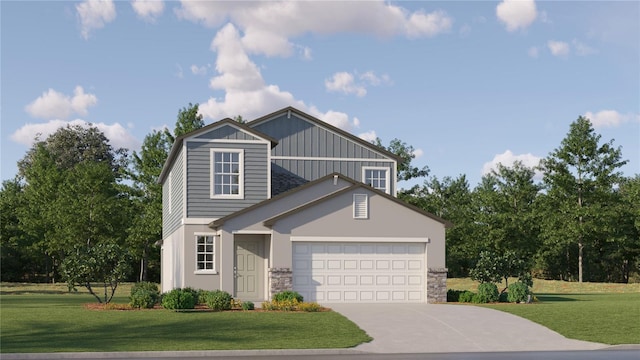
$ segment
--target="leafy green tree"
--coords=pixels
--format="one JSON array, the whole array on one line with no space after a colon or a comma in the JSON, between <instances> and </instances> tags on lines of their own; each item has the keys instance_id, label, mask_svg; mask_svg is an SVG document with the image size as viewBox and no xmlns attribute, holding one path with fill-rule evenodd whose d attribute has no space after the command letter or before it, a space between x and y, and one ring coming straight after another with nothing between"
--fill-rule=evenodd
<instances>
[{"instance_id":1,"label":"leafy green tree","mask_svg":"<svg viewBox=\"0 0 640 360\"><path fill-rule=\"evenodd\" d=\"M446 250L448 273L449 277L467 277L470 269L474 266L481 247L479 243L475 241L478 225L475 220L475 210L472 206L472 195L465 175L461 175L457 178L445 177L441 180L434 176L424 182L421 186L417 185L406 191L402 195L403 200L424 210L432 213L451 222L452 226L446 230L447 245Z\"/></svg>"},{"instance_id":2,"label":"leafy green tree","mask_svg":"<svg viewBox=\"0 0 640 360\"><path fill-rule=\"evenodd\" d=\"M546 192L545 208L548 212L542 224L543 234L547 251L557 257L565 256L568 262L577 263L578 281L582 282L584 277L584 265L585 249L594 250L603 235L602 223L615 223L615 219L611 218L611 213L603 210L612 199L614 187L621 183L622 176L618 169L626 163L622 158L621 149L613 147L613 140L600 145L601 136L595 132L589 119L581 116L570 125L569 134L561 141L561 146L550 153L548 157L542 160L540 167L544 174L543 180ZM575 275L570 267L563 276L570 278ZM595 252L590 256L596 256Z\"/></svg>"},{"instance_id":3,"label":"leafy green tree","mask_svg":"<svg viewBox=\"0 0 640 360\"><path fill-rule=\"evenodd\" d=\"M504 292L509 286L508 281L509 277L518 276L520 281L532 287L532 280L525 261L521 258L517 256L516 252L511 250L507 250L500 254L490 251L481 251L475 267L470 272L470 277L474 280L484 283L500 283L503 279L505 282L505 288L500 292Z\"/></svg>"},{"instance_id":4,"label":"leafy green tree","mask_svg":"<svg viewBox=\"0 0 640 360\"><path fill-rule=\"evenodd\" d=\"M159 252L154 244L162 238L162 187L157 181L171 147L171 139L166 131L154 131L145 137L140 153L133 153L131 177L133 181L133 203L135 210L127 241L134 255L140 262L140 268L139 281L147 281L149 265L159 270Z\"/></svg>"},{"instance_id":5,"label":"leafy green tree","mask_svg":"<svg viewBox=\"0 0 640 360\"><path fill-rule=\"evenodd\" d=\"M94 245L81 245L65 257L61 266L62 274L70 289L74 289L77 286L84 286L101 303L109 303L112 299L119 284L126 279L130 271L130 256L126 249L115 243L101 243ZM99 295L94 287L96 283L102 285L104 293Z\"/></svg>"},{"instance_id":6,"label":"leafy green tree","mask_svg":"<svg viewBox=\"0 0 640 360\"><path fill-rule=\"evenodd\" d=\"M187 107L181 109L178 113L178 117L176 122L174 131L173 135L177 137L181 136L190 132L204 127L203 115L198 114L199 108L199 103L194 104L190 103Z\"/></svg>"},{"instance_id":7,"label":"leafy green tree","mask_svg":"<svg viewBox=\"0 0 640 360\"><path fill-rule=\"evenodd\" d=\"M58 130L43 141L37 141L18 164L19 171L24 187L24 205L16 211L21 229L28 238L33 239L32 249L37 249L52 260L52 280L55 281L59 264L70 251L80 244L92 244L108 241L121 242L126 230L126 212L129 200L126 196L122 196L123 188L118 182L123 178L127 162L126 149L113 149L104 135L95 127L68 126Z\"/></svg>"},{"instance_id":8,"label":"leafy green tree","mask_svg":"<svg viewBox=\"0 0 640 360\"><path fill-rule=\"evenodd\" d=\"M398 156L401 160L397 165L397 181L404 181L412 179L423 178L428 176L429 170L427 166L420 168L411 165L412 160L415 159L415 148L396 138L392 140L387 147L383 146L381 139L377 138L373 143L373 144Z\"/></svg>"}]
</instances>

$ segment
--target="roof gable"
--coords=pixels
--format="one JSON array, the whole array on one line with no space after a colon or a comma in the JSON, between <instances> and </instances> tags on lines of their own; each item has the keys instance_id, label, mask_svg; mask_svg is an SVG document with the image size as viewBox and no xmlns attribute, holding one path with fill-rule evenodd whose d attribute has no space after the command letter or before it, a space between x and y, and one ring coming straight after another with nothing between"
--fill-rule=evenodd
<instances>
[{"instance_id":1,"label":"roof gable","mask_svg":"<svg viewBox=\"0 0 640 360\"><path fill-rule=\"evenodd\" d=\"M218 121L183 135L176 138L158 179L158 183L163 183L167 176L172 166L176 156L180 153L183 143L191 139L205 139L238 140L239 138L242 140L261 140L270 142L272 147L276 145L278 141L271 137L245 125L229 118ZM238 134L243 134L241 137Z\"/></svg>"},{"instance_id":2,"label":"roof gable","mask_svg":"<svg viewBox=\"0 0 640 360\"><path fill-rule=\"evenodd\" d=\"M365 189L383 197L384 198L426 217L436 221L448 227L454 226L452 223L435 215L421 209L396 198L390 195L362 183L354 181L354 185L332 193L300 206L270 218L264 221L264 226L271 227L281 220L327 201L358 189Z\"/></svg>"},{"instance_id":3,"label":"roof gable","mask_svg":"<svg viewBox=\"0 0 640 360\"><path fill-rule=\"evenodd\" d=\"M328 143L332 143L344 153L351 154L347 157L374 159L391 159L401 163L401 158L394 154L347 132L292 107L287 107L250 122L246 126L257 129L279 139L282 148L287 149L295 147L297 143L304 143L314 136L310 129L317 128L315 136L322 139L326 139ZM301 156L312 157L322 156L327 157L345 157L333 154L331 148L325 149L321 139L304 150L306 154L296 154ZM331 135L337 138L331 141ZM283 155L277 152L273 155ZM296 134L295 138L292 134Z\"/></svg>"}]
</instances>

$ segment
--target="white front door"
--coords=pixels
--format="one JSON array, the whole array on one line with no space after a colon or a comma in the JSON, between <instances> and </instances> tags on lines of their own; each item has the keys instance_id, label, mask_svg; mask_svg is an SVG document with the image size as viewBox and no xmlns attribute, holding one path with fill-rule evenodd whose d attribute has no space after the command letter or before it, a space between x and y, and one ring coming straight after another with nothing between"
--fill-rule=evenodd
<instances>
[{"instance_id":1,"label":"white front door","mask_svg":"<svg viewBox=\"0 0 640 360\"><path fill-rule=\"evenodd\" d=\"M293 289L303 295L305 301L315 301L323 303L341 302L426 302L425 282L426 278L426 268L425 243L343 242L293 242Z\"/></svg>"}]
</instances>

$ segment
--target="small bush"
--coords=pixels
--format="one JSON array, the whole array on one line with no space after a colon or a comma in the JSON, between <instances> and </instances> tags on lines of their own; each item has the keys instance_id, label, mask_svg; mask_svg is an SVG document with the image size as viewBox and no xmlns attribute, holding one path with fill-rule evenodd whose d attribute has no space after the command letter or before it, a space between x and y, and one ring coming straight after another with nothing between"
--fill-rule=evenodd
<instances>
[{"instance_id":1,"label":"small bush","mask_svg":"<svg viewBox=\"0 0 640 360\"><path fill-rule=\"evenodd\" d=\"M508 294L507 299L509 302L513 302L517 303L526 302L527 298L529 294L529 287L524 283L519 281L514 283L513 283L508 286Z\"/></svg>"},{"instance_id":2,"label":"small bush","mask_svg":"<svg viewBox=\"0 0 640 360\"><path fill-rule=\"evenodd\" d=\"M215 290L207 293L206 300L206 304L208 308L217 311L222 311L231 309L232 296L228 292L220 290Z\"/></svg>"},{"instance_id":3,"label":"small bush","mask_svg":"<svg viewBox=\"0 0 640 360\"><path fill-rule=\"evenodd\" d=\"M157 284L149 282L138 282L132 286L131 290L130 303L129 303L132 308L152 308L160 300L160 295Z\"/></svg>"},{"instance_id":4,"label":"small bush","mask_svg":"<svg viewBox=\"0 0 640 360\"><path fill-rule=\"evenodd\" d=\"M485 300L487 300L483 302L497 302L499 299L499 292L497 287L496 284L492 283L485 283L487 282L479 284L478 289L478 295L479 295Z\"/></svg>"},{"instance_id":5,"label":"small bush","mask_svg":"<svg viewBox=\"0 0 640 360\"><path fill-rule=\"evenodd\" d=\"M459 302L459 298L461 293L465 291L461 290L448 289L447 292L447 302Z\"/></svg>"},{"instance_id":6,"label":"small bush","mask_svg":"<svg viewBox=\"0 0 640 360\"><path fill-rule=\"evenodd\" d=\"M167 293L162 297L162 305L165 309L176 310L190 309L194 309L196 304L196 299L194 296L192 291L181 289L174 289Z\"/></svg>"},{"instance_id":7,"label":"small bush","mask_svg":"<svg viewBox=\"0 0 640 360\"><path fill-rule=\"evenodd\" d=\"M298 310L308 312L319 312L321 308L321 307L318 303L312 302L303 302L298 304Z\"/></svg>"},{"instance_id":8,"label":"small bush","mask_svg":"<svg viewBox=\"0 0 640 360\"><path fill-rule=\"evenodd\" d=\"M459 298L459 302L465 303L469 303L473 301L473 298L475 294L472 292L467 290L460 293Z\"/></svg>"},{"instance_id":9,"label":"small bush","mask_svg":"<svg viewBox=\"0 0 640 360\"><path fill-rule=\"evenodd\" d=\"M293 291L287 290L278 293L274 295L272 300L277 302L286 301L290 301L295 300L299 303L303 302L303 296L299 294L300 293Z\"/></svg>"},{"instance_id":10,"label":"small bush","mask_svg":"<svg viewBox=\"0 0 640 360\"><path fill-rule=\"evenodd\" d=\"M255 306L253 302L249 301L245 301L247 302L242 302L241 306L242 310L246 310L244 311L250 310L254 310Z\"/></svg>"},{"instance_id":11,"label":"small bush","mask_svg":"<svg viewBox=\"0 0 640 360\"><path fill-rule=\"evenodd\" d=\"M261 307L264 311L269 311L276 310L273 305L271 301L264 301L266 302L262 302Z\"/></svg>"},{"instance_id":12,"label":"small bush","mask_svg":"<svg viewBox=\"0 0 640 360\"><path fill-rule=\"evenodd\" d=\"M508 294L505 292L501 293L500 293L498 301L502 303L504 303L508 302Z\"/></svg>"},{"instance_id":13,"label":"small bush","mask_svg":"<svg viewBox=\"0 0 640 360\"><path fill-rule=\"evenodd\" d=\"M295 298L291 300L287 299L279 301L277 300L273 300L270 302L262 302L262 309L268 311L275 311L273 310L282 311L293 311L297 310L299 303Z\"/></svg>"},{"instance_id":14,"label":"small bush","mask_svg":"<svg viewBox=\"0 0 640 360\"><path fill-rule=\"evenodd\" d=\"M187 288L182 288L183 291L191 293L195 301L195 304L199 304L203 303L200 298L201 298L201 293L205 291L204 290L196 289L189 287L185 287Z\"/></svg>"}]
</instances>

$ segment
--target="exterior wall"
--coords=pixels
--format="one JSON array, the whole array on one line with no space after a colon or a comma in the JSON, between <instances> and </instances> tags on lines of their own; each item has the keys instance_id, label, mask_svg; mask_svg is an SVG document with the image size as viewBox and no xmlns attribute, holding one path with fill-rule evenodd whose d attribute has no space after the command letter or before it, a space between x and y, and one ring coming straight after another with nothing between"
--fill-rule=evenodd
<instances>
[{"instance_id":1,"label":"exterior wall","mask_svg":"<svg viewBox=\"0 0 640 360\"><path fill-rule=\"evenodd\" d=\"M182 248L183 250L182 272L185 286L206 290L213 290L220 289L221 257L220 253L221 243L220 238L216 236L214 242L214 252L215 274L198 272L196 270L196 233L201 234L209 234L214 235L217 233L206 225L185 225L182 230L184 235Z\"/></svg>"},{"instance_id":2,"label":"exterior wall","mask_svg":"<svg viewBox=\"0 0 640 360\"><path fill-rule=\"evenodd\" d=\"M166 292L176 288L184 287L184 262L186 259L184 258L183 243L184 236L183 229L179 229L163 239L163 244L161 248L162 263L161 264L161 288L162 292Z\"/></svg>"},{"instance_id":3,"label":"exterior wall","mask_svg":"<svg viewBox=\"0 0 640 360\"><path fill-rule=\"evenodd\" d=\"M400 240L413 238L418 239L430 238L427 244L427 266L431 268L445 268L445 226L439 222L427 218L423 215L394 202L364 188L358 188L299 212L278 221L273 227L273 245L274 257L272 261L274 267L292 267L292 246L290 240L292 236L302 236L334 238L338 239L342 237L363 238L391 238ZM353 193L367 193L369 203L369 219L353 219Z\"/></svg>"},{"instance_id":4,"label":"exterior wall","mask_svg":"<svg viewBox=\"0 0 640 360\"><path fill-rule=\"evenodd\" d=\"M239 140L250 140L254 141L259 139L254 136L229 125L225 125L194 137L196 139L216 139Z\"/></svg>"},{"instance_id":5,"label":"exterior wall","mask_svg":"<svg viewBox=\"0 0 640 360\"><path fill-rule=\"evenodd\" d=\"M273 119L262 122L254 126L255 129L274 138L278 139L278 143L271 151L272 160L275 168L280 169L295 175L308 181L312 181L334 172L340 173L358 181L363 181L362 174L362 166L385 167L389 169L389 194L395 194L395 180L396 176L395 161L373 150L346 137L292 114L290 118L284 114Z\"/></svg>"},{"instance_id":6,"label":"exterior wall","mask_svg":"<svg viewBox=\"0 0 640 360\"><path fill-rule=\"evenodd\" d=\"M269 170L268 152L271 144L264 142L225 142L217 141L213 142L191 141L186 141L187 155L187 217L192 218L202 217L207 218L219 218L247 207L268 198ZM211 157L210 152L211 148L236 149L244 149L244 199L211 199L210 195L211 189Z\"/></svg>"},{"instance_id":7,"label":"exterior wall","mask_svg":"<svg viewBox=\"0 0 640 360\"><path fill-rule=\"evenodd\" d=\"M183 216L184 204L183 190L184 176L184 171L183 150L181 150L176 159L169 175L163 185L163 210L162 214L163 218L163 240L181 226L181 220Z\"/></svg>"},{"instance_id":8,"label":"exterior wall","mask_svg":"<svg viewBox=\"0 0 640 360\"><path fill-rule=\"evenodd\" d=\"M309 121L304 120L293 114L288 119L286 113L278 117L253 126L253 128L278 140L278 145L272 149L272 156L320 157L343 158L386 159L383 155L373 151L345 137L320 127Z\"/></svg>"},{"instance_id":9,"label":"exterior wall","mask_svg":"<svg viewBox=\"0 0 640 360\"><path fill-rule=\"evenodd\" d=\"M309 181L312 181L332 173L340 173L348 177L361 182L363 181L363 167L383 167L388 169L389 175L389 193L394 194L394 187L396 175L395 163L391 161L371 161L364 159L362 161L342 160L328 160L316 159L311 160L299 159L276 159L273 160L274 165L281 168Z\"/></svg>"}]
</instances>

